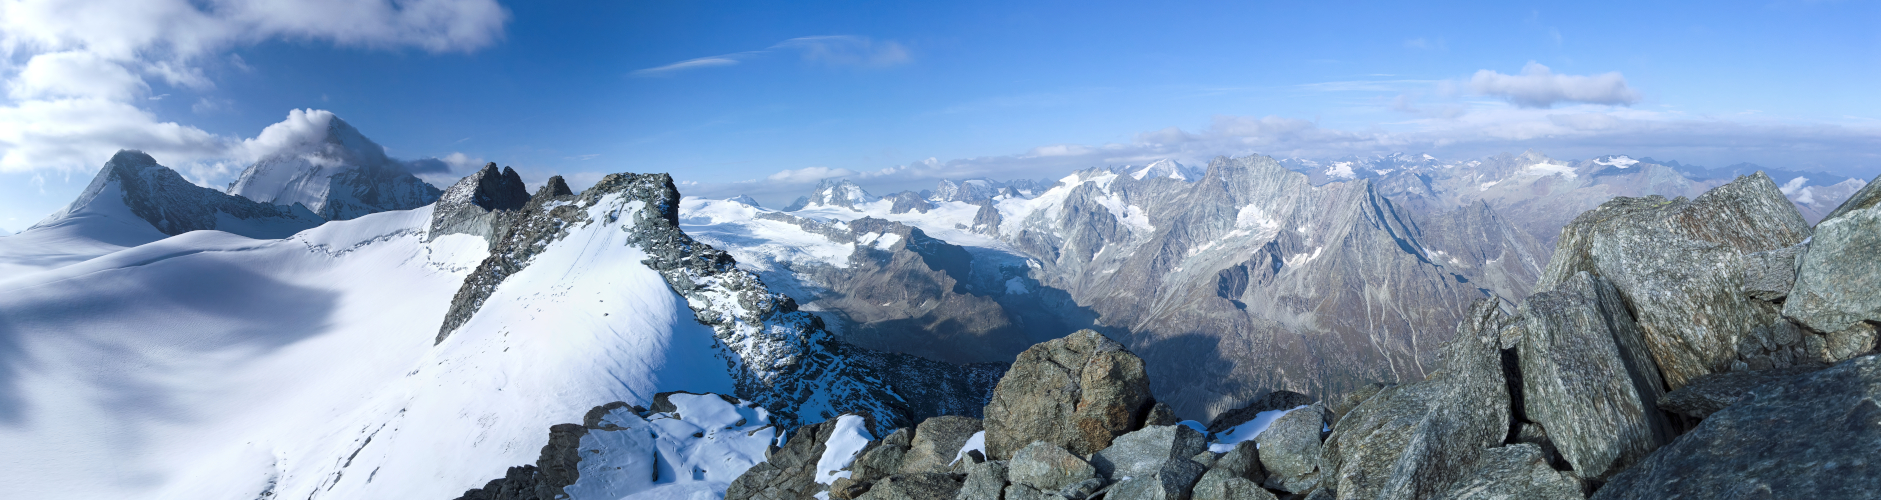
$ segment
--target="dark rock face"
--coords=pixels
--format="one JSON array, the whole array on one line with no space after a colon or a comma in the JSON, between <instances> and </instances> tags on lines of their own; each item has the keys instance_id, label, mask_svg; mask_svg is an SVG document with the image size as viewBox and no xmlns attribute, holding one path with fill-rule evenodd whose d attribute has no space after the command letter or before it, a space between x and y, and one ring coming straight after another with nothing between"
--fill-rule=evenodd
<instances>
[{"instance_id":1,"label":"dark rock face","mask_svg":"<svg viewBox=\"0 0 1881 500\"><path fill-rule=\"evenodd\" d=\"M725 499L798 500L809 498L824 490L824 486L815 482L816 466L826 447L826 443L835 430L837 421L833 419L799 428L793 432L782 448L775 449L767 456L767 460L752 467L728 486Z\"/></svg>"},{"instance_id":2,"label":"dark rock face","mask_svg":"<svg viewBox=\"0 0 1881 500\"><path fill-rule=\"evenodd\" d=\"M911 212L926 213L933 208L932 204L922 197L917 193L904 191L887 197L893 204L890 211L891 214L901 214Z\"/></svg>"},{"instance_id":3,"label":"dark rock face","mask_svg":"<svg viewBox=\"0 0 1881 500\"><path fill-rule=\"evenodd\" d=\"M1729 370L1738 358L1737 345L1754 327L1771 324L1778 313L1774 306L1751 298L1744 289L1745 255L1794 246L1813 234L1800 215L1770 179L1760 173L1742 177L1693 199L1617 198L1578 217L1562 230L1561 241L1537 288L1551 290L1583 270L1612 281L1631 310L1670 390L1681 387L1694 376Z\"/></svg>"},{"instance_id":4,"label":"dark rock face","mask_svg":"<svg viewBox=\"0 0 1881 500\"><path fill-rule=\"evenodd\" d=\"M572 196L574 193L562 176L551 176L532 198L541 197L553 197Z\"/></svg>"},{"instance_id":5,"label":"dark rock face","mask_svg":"<svg viewBox=\"0 0 1881 500\"><path fill-rule=\"evenodd\" d=\"M531 198L518 174L512 169L497 170L495 163L489 163L480 170L460 180L445 190L434 206L427 238L432 239L447 234L468 234L482 237L494 244L502 235L506 216L512 216L527 204ZM549 186L545 186L544 193L553 193ZM567 191L566 184L562 183L562 191Z\"/></svg>"},{"instance_id":6,"label":"dark rock face","mask_svg":"<svg viewBox=\"0 0 1881 500\"><path fill-rule=\"evenodd\" d=\"M1870 354L1790 381L1754 388L1737 403L1711 415L1690 432L1633 467L1616 475L1594 494L1597 499L1731 498L1866 498L1881 490L1881 460L1875 452L1881 445L1881 358Z\"/></svg>"},{"instance_id":7,"label":"dark rock face","mask_svg":"<svg viewBox=\"0 0 1881 500\"><path fill-rule=\"evenodd\" d=\"M1737 402L1739 398L1760 387L1772 384L1787 382L1801 375L1813 372L1823 367L1817 366L1802 366L1756 371L1746 371L1709 374L1695 378L1684 387L1667 394L1659 400L1658 407L1666 411L1699 418L1705 418Z\"/></svg>"},{"instance_id":8,"label":"dark rock face","mask_svg":"<svg viewBox=\"0 0 1881 500\"><path fill-rule=\"evenodd\" d=\"M1143 418L1153 404L1149 394L1149 384L1141 359L1123 349L1121 345L1091 330L1082 330L1064 338L1039 344L1022 353L999 383L985 411L986 444L989 458L1007 458L1034 441L1043 441L1085 456L1108 447L1114 438L1141 427Z\"/></svg>"},{"instance_id":9,"label":"dark rock face","mask_svg":"<svg viewBox=\"0 0 1881 500\"><path fill-rule=\"evenodd\" d=\"M897 473L906 459L912 443L913 429L903 428L897 430L881 440L873 443L861 453L851 467L853 474L849 479L861 483L873 482Z\"/></svg>"},{"instance_id":10,"label":"dark rock face","mask_svg":"<svg viewBox=\"0 0 1881 500\"><path fill-rule=\"evenodd\" d=\"M158 164L155 159L140 151L120 150L108 162L82 193L61 213L53 215L44 225L85 209L95 203L118 200L98 200L102 196L121 197L121 202L130 212L164 234L175 235L197 230L220 230L253 238L282 238L323 223L323 219L302 206L280 206L257 202L194 185L173 170Z\"/></svg>"},{"instance_id":11,"label":"dark rock face","mask_svg":"<svg viewBox=\"0 0 1881 500\"><path fill-rule=\"evenodd\" d=\"M1503 498L1512 499L1552 499L1583 498L1582 482L1570 474L1557 471L1549 466L1541 449L1533 444L1518 443L1485 451L1476 463L1474 469L1464 474L1464 478L1444 493L1434 498L1449 500Z\"/></svg>"},{"instance_id":12,"label":"dark rock face","mask_svg":"<svg viewBox=\"0 0 1881 500\"><path fill-rule=\"evenodd\" d=\"M1268 429L1257 437L1260 462L1268 474L1266 485L1278 490L1294 493L1304 493L1318 487L1322 463L1322 431L1326 422L1325 409L1316 406L1292 411L1273 422Z\"/></svg>"},{"instance_id":13,"label":"dark rock face","mask_svg":"<svg viewBox=\"0 0 1881 500\"><path fill-rule=\"evenodd\" d=\"M1881 186L1881 178L1875 183L1870 183L1819 223L1802 259L1795 286L1783 308L1783 314L1818 332L1835 333L1857 327L1860 322L1881 322L1881 295L1873 291L1881 287ZM1869 350L1873 348L1874 340L1871 334L1864 340Z\"/></svg>"},{"instance_id":14,"label":"dark rock face","mask_svg":"<svg viewBox=\"0 0 1881 500\"><path fill-rule=\"evenodd\" d=\"M1525 417L1544 426L1557 449L1582 477L1600 479L1630 465L1673 438L1670 425L1657 410L1657 400L1663 393L1656 368L1616 291L1603 280L1582 271L1571 278L1557 290L1530 295L1522 304L1524 333L1519 352Z\"/></svg>"},{"instance_id":15,"label":"dark rock face","mask_svg":"<svg viewBox=\"0 0 1881 500\"><path fill-rule=\"evenodd\" d=\"M1197 482L1192 492L1193 500L1232 499L1271 499L1276 497L1260 486L1266 479L1255 441L1244 441L1228 452L1217 458L1209 469Z\"/></svg>"},{"instance_id":16,"label":"dark rock face","mask_svg":"<svg viewBox=\"0 0 1881 500\"><path fill-rule=\"evenodd\" d=\"M1493 300L1476 301L1451 342L1442 348L1442 371L1426 380L1384 389L1345 416L1327 439L1324 450L1325 470L1320 484L1345 499L1400 498L1415 499L1432 498L1468 475L1467 465L1475 462L1485 449L1501 444L1509 431L1511 409L1498 349L1499 335L1495 329L1506 320Z\"/></svg>"},{"instance_id":17,"label":"dark rock face","mask_svg":"<svg viewBox=\"0 0 1881 500\"><path fill-rule=\"evenodd\" d=\"M510 468L504 478L490 481L484 488L468 490L459 500L553 500L564 496L563 488L575 483L579 475L575 465L580 461L579 450L581 438L587 434L589 427L575 424L559 424L551 427L549 441L543 448L536 464Z\"/></svg>"},{"instance_id":18,"label":"dark rock face","mask_svg":"<svg viewBox=\"0 0 1881 500\"><path fill-rule=\"evenodd\" d=\"M1007 462L1001 461L969 463L965 468L967 474L957 498L961 500L1001 500L1008 478Z\"/></svg>"}]
</instances>

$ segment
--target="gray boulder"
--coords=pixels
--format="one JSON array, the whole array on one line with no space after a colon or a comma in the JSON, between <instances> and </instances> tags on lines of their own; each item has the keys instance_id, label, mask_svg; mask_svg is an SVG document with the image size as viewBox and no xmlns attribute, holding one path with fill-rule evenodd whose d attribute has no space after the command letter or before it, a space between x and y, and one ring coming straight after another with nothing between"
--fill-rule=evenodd
<instances>
[{"instance_id":1,"label":"gray boulder","mask_svg":"<svg viewBox=\"0 0 1881 500\"><path fill-rule=\"evenodd\" d=\"M1779 301L1786 298L1794 286L1802 256L1805 250L1806 244L1800 244L1794 246L1752 253L1745 256L1745 267L1743 271L1743 291L1751 298L1771 302Z\"/></svg>"},{"instance_id":2,"label":"gray boulder","mask_svg":"<svg viewBox=\"0 0 1881 500\"><path fill-rule=\"evenodd\" d=\"M1184 458L1167 461L1160 467L1144 476L1134 476L1113 485L1104 497L1109 500L1189 500L1192 489L1206 471L1204 467Z\"/></svg>"},{"instance_id":3,"label":"gray boulder","mask_svg":"<svg viewBox=\"0 0 1881 500\"><path fill-rule=\"evenodd\" d=\"M1277 500L1276 496L1253 481L1244 478L1232 477L1217 477L1211 472L1203 476L1192 491L1191 500Z\"/></svg>"},{"instance_id":4,"label":"gray boulder","mask_svg":"<svg viewBox=\"0 0 1881 500\"><path fill-rule=\"evenodd\" d=\"M911 435L916 433L909 429L902 427L881 440L871 444L866 450L861 453L852 465L852 479L859 482L872 482L900 472L911 449Z\"/></svg>"},{"instance_id":5,"label":"gray boulder","mask_svg":"<svg viewBox=\"0 0 1881 500\"><path fill-rule=\"evenodd\" d=\"M1115 437L1140 428L1152 402L1142 360L1093 330L1081 330L1066 337L1038 344L1021 353L998 384L984 414L988 458L1003 460L1036 440L1050 443L1083 456L1109 447Z\"/></svg>"},{"instance_id":6,"label":"gray boulder","mask_svg":"<svg viewBox=\"0 0 1881 500\"><path fill-rule=\"evenodd\" d=\"M1881 413L1881 356L1869 355L1788 381L1752 389L1738 402L1711 415L1690 432L1628 469L1614 476L1592 496L1597 499L1736 498L1872 498L1881 486Z\"/></svg>"},{"instance_id":7,"label":"gray boulder","mask_svg":"<svg viewBox=\"0 0 1881 500\"><path fill-rule=\"evenodd\" d=\"M941 416L930 418L918 425L907 454L901 461L899 472L904 474L926 472L954 472L956 456L971 436L983 429L982 423L979 419L957 416Z\"/></svg>"},{"instance_id":8,"label":"gray boulder","mask_svg":"<svg viewBox=\"0 0 1881 500\"><path fill-rule=\"evenodd\" d=\"M1819 366L1801 366L1767 370L1718 373L1701 376L1694 379L1684 387L1667 394L1658 403L1659 409L1698 418L1705 418L1735 403L1739 398L1757 388L1768 384L1784 382L1823 368Z\"/></svg>"},{"instance_id":9,"label":"gray boulder","mask_svg":"<svg viewBox=\"0 0 1881 500\"><path fill-rule=\"evenodd\" d=\"M1170 461L1189 461L1189 458L1207 450L1207 437L1186 426L1172 425L1148 427L1119 437L1113 441L1112 446L1093 455L1090 462L1101 476L1117 481L1125 477L1136 477L1147 476L1162 468Z\"/></svg>"},{"instance_id":10,"label":"gray boulder","mask_svg":"<svg viewBox=\"0 0 1881 500\"><path fill-rule=\"evenodd\" d=\"M1560 285L1558 290L1534 294L1525 299L1521 308L1525 333L1520 345L1519 358L1525 418L1544 426L1557 449L1582 477L1603 478L1632 464L1674 437L1670 425L1656 407L1662 393L1657 369L1612 285L1583 271Z\"/></svg>"},{"instance_id":11,"label":"gray boulder","mask_svg":"<svg viewBox=\"0 0 1881 500\"><path fill-rule=\"evenodd\" d=\"M1304 493L1317 487L1322 465L1322 444L1321 439L1327 413L1322 406L1315 405L1305 408L1291 411L1275 421L1257 437L1260 463L1267 472L1266 486L1291 493Z\"/></svg>"},{"instance_id":12,"label":"gray boulder","mask_svg":"<svg viewBox=\"0 0 1881 500\"><path fill-rule=\"evenodd\" d=\"M1337 398L1328 408L1329 420L1334 426L1346 414L1373 396L1393 385L1380 382L1373 382L1348 392Z\"/></svg>"},{"instance_id":13,"label":"gray boulder","mask_svg":"<svg viewBox=\"0 0 1881 500\"><path fill-rule=\"evenodd\" d=\"M1060 447L1047 442L1038 441L1022 449L1007 463L1008 479L1014 485L1027 487L1041 491L1052 492L1098 477L1096 468Z\"/></svg>"},{"instance_id":14,"label":"gray boulder","mask_svg":"<svg viewBox=\"0 0 1881 500\"><path fill-rule=\"evenodd\" d=\"M1760 173L1740 177L1693 199L1637 198L1618 197L1582 214L1564 228L1556 250L1535 289L1552 290L1582 271L1609 279L1625 299L1669 388L1676 389L1698 375L1730 370L1738 359L1736 345L1753 327L1771 324L1777 312L1772 304L1752 299L1744 288L1746 255L1798 245L1813 233L1798 211L1767 176Z\"/></svg>"},{"instance_id":15,"label":"gray boulder","mask_svg":"<svg viewBox=\"0 0 1881 500\"><path fill-rule=\"evenodd\" d=\"M1448 491L1435 498L1446 500L1483 499L1557 499L1584 498L1581 481L1572 475L1555 470L1549 466L1542 450L1533 444L1518 443L1485 451L1475 464L1474 468Z\"/></svg>"},{"instance_id":16,"label":"gray boulder","mask_svg":"<svg viewBox=\"0 0 1881 500\"><path fill-rule=\"evenodd\" d=\"M1387 388L1346 414L1324 444L1321 489L1341 499L1365 499L1386 498L1425 499L1443 492L1470 472L1466 469L1488 448L1500 445L1509 432L1511 417L1509 397L1500 357L1498 328L1506 319L1495 300L1483 299L1473 304L1453 339L1440 349L1439 371L1423 381Z\"/></svg>"},{"instance_id":17,"label":"gray boulder","mask_svg":"<svg viewBox=\"0 0 1881 500\"><path fill-rule=\"evenodd\" d=\"M1783 309L1783 314L1818 332L1840 332L1864 321L1881 321L1881 294L1874 291L1881 287L1881 186L1881 177L1862 189L1820 222L1802 260L1795 285Z\"/></svg>"},{"instance_id":18,"label":"gray boulder","mask_svg":"<svg viewBox=\"0 0 1881 500\"><path fill-rule=\"evenodd\" d=\"M987 461L967 464L965 468L966 474L962 487L956 497L959 500L1001 500L1002 494L1007 485L1008 471L1006 461Z\"/></svg>"},{"instance_id":19,"label":"gray boulder","mask_svg":"<svg viewBox=\"0 0 1881 500\"><path fill-rule=\"evenodd\" d=\"M938 473L897 474L875 483L856 500L953 500L961 490L964 476L956 474Z\"/></svg>"}]
</instances>

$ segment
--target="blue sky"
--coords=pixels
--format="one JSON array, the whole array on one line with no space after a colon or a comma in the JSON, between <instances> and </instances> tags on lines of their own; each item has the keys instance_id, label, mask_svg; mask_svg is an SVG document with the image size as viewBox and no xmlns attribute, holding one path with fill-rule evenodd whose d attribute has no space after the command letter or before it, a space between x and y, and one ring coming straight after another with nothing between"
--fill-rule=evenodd
<instances>
[{"instance_id":1,"label":"blue sky","mask_svg":"<svg viewBox=\"0 0 1881 500\"><path fill-rule=\"evenodd\" d=\"M1161 4L1068 2L825 2L808 5L720 2L521 3L461 0L240 3L173 0L98 0L87 2L22 2L0 7L5 95L0 106L0 229L19 231L71 200L117 147L141 148L205 186L225 186L255 154L241 145L294 109L332 110L401 158L441 157L464 169L487 160L514 166L532 183L560 173L579 188L611 171L672 172L688 194L723 196L750 193L769 205L793 199L824 176L850 176L876 192L927 187L940 177L1055 178L1077 168L1169 158L1198 163L1216 155L1337 156L1411 150L1457 159L1533 148L1561 159L1625 153L1721 167L1739 161L1870 178L1881 171L1881 102L1873 92L1881 70L1881 5L1874 2L1728 2L1652 5L1629 2L1470 3L1441 6L1329 2Z\"/></svg>"}]
</instances>

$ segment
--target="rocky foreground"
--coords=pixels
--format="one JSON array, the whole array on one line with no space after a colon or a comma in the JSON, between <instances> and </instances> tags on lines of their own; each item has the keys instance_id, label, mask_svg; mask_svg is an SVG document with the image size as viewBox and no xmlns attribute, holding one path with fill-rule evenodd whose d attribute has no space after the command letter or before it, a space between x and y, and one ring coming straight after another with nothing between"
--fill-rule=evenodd
<instances>
[{"instance_id":1,"label":"rocky foreground","mask_svg":"<svg viewBox=\"0 0 1881 500\"><path fill-rule=\"evenodd\" d=\"M1730 498L1864 498L1881 487L1881 355L1875 354L1881 301L1881 193L1872 183L1812 228L1767 177L1760 174L1740 178L1694 199L1618 198L1580 216L1566 228L1538 291L1513 307L1486 298L1473 305L1426 380L1399 385L1374 384L1331 402L1279 391L1208 423L1182 422L1151 397L1142 359L1097 332L1085 331L1028 348L999 382L981 419L944 415L860 444L844 440L858 425L844 417L798 428L728 485L725 499L1025 499ZM465 498L553 498L561 486L540 484L512 495L495 482ZM574 470L563 452L544 449L543 469Z\"/></svg>"}]
</instances>

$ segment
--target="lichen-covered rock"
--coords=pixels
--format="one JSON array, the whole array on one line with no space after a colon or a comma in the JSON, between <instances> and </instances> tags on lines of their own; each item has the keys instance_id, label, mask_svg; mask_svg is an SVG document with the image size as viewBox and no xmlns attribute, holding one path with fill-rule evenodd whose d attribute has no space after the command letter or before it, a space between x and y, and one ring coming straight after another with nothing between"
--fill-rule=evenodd
<instances>
[{"instance_id":1,"label":"lichen-covered rock","mask_svg":"<svg viewBox=\"0 0 1881 500\"><path fill-rule=\"evenodd\" d=\"M961 489L956 497L959 500L1001 500L1002 494L1006 487L1008 474L1007 463L1003 461L986 461L965 465L966 475Z\"/></svg>"},{"instance_id":2,"label":"lichen-covered rock","mask_svg":"<svg viewBox=\"0 0 1881 500\"><path fill-rule=\"evenodd\" d=\"M1257 437L1260 463L1267 473L1266 486L1291 493L1304 493L1317 487L1322 465L1322 430L1325 426L1326 412L1321 406L1315 405L1289 412L1272 423L1269 428Z\"/></svg>"},{"instance_id":3,"label":"lichen-covered rock","mask_svg":"<svg viewBox=\"0 0 1881 500\"><path fill-rule=\"evenodd\" d=\"M940 416L927 419L918 425L909 449L899 468L899 472L905 474L927 472L955 472L956 458L960 450L973 435L983 430L982 422L978 419L958 416Z\"/></svg>"},{"instance_id":4,"label":"lichen-covered rock","mask_svg":"<svg viewBox=\"0 0 1881 500\"><path fill-rule=\"evenodd\" d=\"M1506 318L1494 300L1484 299L1473 304L1452 341L1440 350L1440 371L1423 381L1391 387L1365 401L1342 419L1324 445L1320 491L1329 491L1341 499L1424 499L1439 494L1464 477L1483 450L1500 444L1509 432L1511 411L1500 355L1498 328Z\"/></svg>"},{"instance_id":5,"label":"lichen-covered rock","mask_svg":"<svg viewBox=\"0 0 1881 500\"><path fill-rule=\"evenodd\" d=\"M1752 253L1745 256L1745 268L1743 272L1743 289L1749 297L1760 300L1774 302L1785 299L1794 286L1802 256L1807 244L1799 245Z\"/></svg>"},{"instance_id":6,"label":"lichen-covered rock","mask_svg":"<svg viewBox=\"0 0 1881 500\"><path fill-rule=\"evenodd\" d=\"M1881 403L1881 356L1869 355L1787 381L1753 389L1736 403L1711 415L1690 432L1612 478L1593 495L1595 499L1740 498L1796 498L1801 499L1872 498L1881 485Z\"/></svg>"},{"instance_id":7,"label":"lichen-covered rock","mask_svg":"<svg viewBox=\"0 0 1881 500\"><path fill-rule=\"evenodd\" d=\"M1368 399L1392 385L1380 382L1374 382L1350 391L1341 396L1332 404L1328 408L1329 420L1334 426L1345 415Z\"/></svg>"},{"instance_id":8,"label":"lichen-covered rock","mask_svg":"<svg viewBox=\"0 0 1881 500\"><path fill-rule=\"evenodd\" d=\"M1738 340L1756 326L1771 324L1776 315L1775 305L1752 299L1744 289L1745 255L1798 245L1813 233L1797 210L1770 179L1761 173L1739 178L1691 200L1657 197L1617 198L1581 215L1563 229L1558 246L1536 289L1550 290L1583 271L1611 280L1629 306L1669 389L1681 388L1691 377L1729 370L1738 359Z\"/></svg>"},{"instance_id":9,"label":"lichen-covered rock","mask_svg":"<svg viewBox=\"0 0 1881 500\"><path fill-rule=\"evenodd\" d=\"M953 500L962 488L963 475L943 473L916 473L914 474L901 474L889 477L872 485L865 494L856 500Z\"/></svg>"},{"instance_id":10,"label":"lichen-covered rock","mask_svg":"<svg viewBox=\"0 0 1881 500\"><path fill-rule=\"evenodd\" d=\"M1822 368L1821 366L1802 366L1767 370L1730 372L1710 374L1695 378L1684 387L1667 394L1659 400L1658 407L1663 410L1698 418L1704 418L1733 404L1742 396L1759 387L1769 384L1787 381Z\"/></svg>"},{"instance_id":11,"label":"lichen-covered rock","mask_svg":"<svg viewBox=\"0 0 1881 500\"><path fill-rule=\"evenodd\" d=\"M1585 497L1580 480L1570 474L1557 471L1550 467L1541 449L1533 444L1518 443L1485 451L1477 461L1473 469L1448 491L1435 498L1446 500L1485 499L1568 499Z\"/></svg>"},{"instance_id":12,"label":"lichen-covered rock","mask_svg":"<svg viewBox=\"0 0 1881 500\"><path fill-rule=\"evenodd\" d=\"M1520 345L1519 357L1525 418L1544 426L1557 449L1582 477L1602 478L1628 466L1674 437L1670 425L1656 407L1661 393L1658 371L1614 290L1600 278L1581 271L1560 285L1557 290L1534 294L1525 299L1521 308L1526 333Z\"/></svg>"},{"instance_id":13,"label":"lichen-covered rock","mask_svg":"<svg viewBox=\"0 0 1881 500\"><path fill-rule=\"evenodd\" d=\"M1036 441L1044 441L1084 456L1109 447L1115 437L1140 428L1152 403L1143 361L1115 342L1092 330L1083 330L1066 337L1035 345L1022 353L999 382L985 411L986 442L989 459L1010 458L1016 451Z\"/></svg>"},{"instance_id":14,"label":"lichen-covered rock","mask_svg":"<svg viewBox=\"0 0 1881 500\"><path fill-rule=\"evenodd\" d=\"M1191 500L1278 500L1275 496L1255 482L1245 478L1224 476L1218 476L1211 470L1198 481L1191 494Z\"/></svg>"},{"instance_id":15,"label":"lichen-covered rock","mask_svg":"<svg viewBox=\"0 0 1881 500\"><path fill-rule=\"evenodd\" d=\"M1007 464L1008 480L1012 484L1046 492L1053 492L1098 476L1095 467L1058 446L1044 441L1037 441L1018 451Z\"/></svg>"},{"instance_id":16,"label":"lichen-covered rock","mask_svg":"<svg viewBox=\"0 0 1881 500\"><path fill-rule=\"evenodd\" d=\"M1207 450L1207 437L1187 426L1171 425L1149 427L1126 434L1115 439L1110 447L1100 451L1092 456L1090 462L1101 476L1117 481L1126 476L1146 476L1162 468L1165 463L1174 460L1189 461L1190 457Z\"/></svg>"},{"instance_id":17,"label":"lichen-covered rock","mask_svg":"<svg viewBox=\"0 0 1881 500\"><path fill-rule=\"evenodd\" d=\"M1187 500L1194 486L1206 471L1202 466L1184 458L1165 461L1161 466L1140 476L1132 476L1117 483L1110 488L1105 498L1116 500Z\"/></svg>"},{"instance_id":18,"label":"lichen-covered rock","mask_svg":"<svg viewBox=\"0 0 1881 500\"><path fill-rule=\"evenodd\" d=\"M871 482L898 473L906 460L913 439L909 436L915 432L911 429L901 428L879 441L870 443L869 447L860 454L852 466L852 479L859 482Z\"/></svg>"},{"instance_id":19,"label":"lichen-covered rock","mask_svg":"<svg viewBox=\"0 0 1881 500\"><path fill-rule=\"evenodd\" d=\"M1838 332L1864 321L1881 321L1881 294L1874 291L1881 288L1881 186L1881 177L1867 185L1820 222L1802 260L1794 288L1784 306L1783 314L1818 332Z\"/></svg>"}]
</instances>

